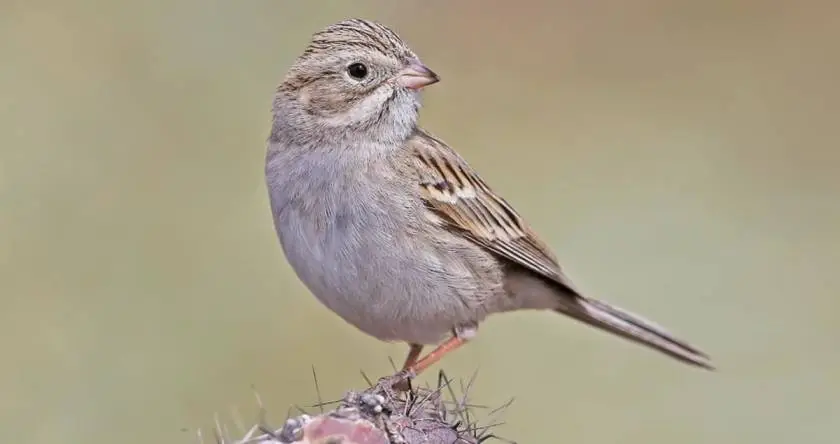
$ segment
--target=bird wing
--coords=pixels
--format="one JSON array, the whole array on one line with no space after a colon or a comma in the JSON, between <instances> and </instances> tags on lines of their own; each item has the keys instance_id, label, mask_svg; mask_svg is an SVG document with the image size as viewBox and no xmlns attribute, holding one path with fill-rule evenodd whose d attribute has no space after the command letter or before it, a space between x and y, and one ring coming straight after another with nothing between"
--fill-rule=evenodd
<instances>
[{"instance_id":1,"label":"bird wing","mask_svg":"<svg viewBox=\"0 0 840 444\"><path fill-rule=\"evenodd\" d=\"M419 129L409 142L419 176L423 199L433 219L507 261L518 265L557 284L570 299L565 300L556 310L582 322L655 349L685 362L713 370L710 358L700 350L677 338L662 328L638 316L603 302L582 296L562 270L553 254L509 204L494 192L460 156L444 143Z\"/></svg>"},{"instance_id":2,"label":"bird wing","mask_svg":"<svg viewBox=\"0 0 840 444\"><path fill-rule=\"evenodd\" d=\"M535 234L515 209L491 189L467 163L464 159L446 144L425 131L418 130L407 143L412 151L419 175L422 196L428 209L452 230L501 257L536 273L565 287L573 293L578 294L571 282L565 275L552 252Z\"/></svg>"}]
</instances>

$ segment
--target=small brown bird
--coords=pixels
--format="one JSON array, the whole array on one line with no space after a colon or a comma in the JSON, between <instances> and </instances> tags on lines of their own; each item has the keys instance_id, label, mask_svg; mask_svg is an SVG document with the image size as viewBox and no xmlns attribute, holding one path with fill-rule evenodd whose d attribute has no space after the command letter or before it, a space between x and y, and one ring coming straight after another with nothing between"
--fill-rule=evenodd
<instances>
[{"instance_id":1,"label":"small brown bird","mask_svg":"<svg viewBox=\"0 0 840 444\"><path fill-rule=\"evenodd\" d=\"M709 369L713 368L707 355L644 318L582 294L563 272L554 255L508 202L498 195L461 156L441 140L417 126L421 89L440 81L395 32L380 24L357 18L336 23L315 34L306 50L296 61L277 90L273 104L273 125L267 148L265 173L276 231L287 258L297 275L322 303L358 329L383 341L403 341L411 345L403 370L417 374L472 337L481 321L492 314L528 309L551 310L664 353L686 363ZM424 345L439 344L430 354L420 357Z\"/></svg>"}]
</instances>

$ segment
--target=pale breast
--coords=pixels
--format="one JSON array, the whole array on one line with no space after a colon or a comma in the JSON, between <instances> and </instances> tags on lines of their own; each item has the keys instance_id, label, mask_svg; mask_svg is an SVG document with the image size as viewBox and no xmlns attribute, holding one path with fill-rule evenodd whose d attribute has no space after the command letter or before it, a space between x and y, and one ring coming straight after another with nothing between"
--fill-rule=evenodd
<instances>
[{"instance_id":1,"label":"pale breast","mask_svg":"<svg viewBox=\"0 0 840 444\"><path fill-rule=\"evenodd\" d=\"M290 182L291 175L269 179L282 182L282 186L272 188L272 204L277 232L289 263L303 282L321 302L357 328L379 339L428 344L437 342L457 326L481 321L493 308L502 291L502 276L491 256L473 244L429 223L422 202L412 194L409 178L378 169L367 174L357 170L354 174L336 173L328 180L309 180L309 193Z\"/></svg>"}]
</instances>

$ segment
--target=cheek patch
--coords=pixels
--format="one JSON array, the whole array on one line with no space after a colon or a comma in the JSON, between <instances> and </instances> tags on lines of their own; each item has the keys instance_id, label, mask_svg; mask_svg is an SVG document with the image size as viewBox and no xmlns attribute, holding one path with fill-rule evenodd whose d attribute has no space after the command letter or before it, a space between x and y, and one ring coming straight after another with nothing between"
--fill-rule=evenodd
<instances>
[{"instance_id":1,"label":"cheek patch","mask_svg":"<svg viewBox=\"0 0 840 444\"><path fill-rule=\"evenodd\" d=\"M348 111L359 98L358 94L345 88L347 86L342 83L337 85L336 82L345 82L346 80L339 77L331 76L322 78L317 81L313 82L301 89L298 100L311 114L326 117L334 116Z\"/></svg>"},{"instance_id":2,"label":"cheek patch","mask_svg":"<svg viewBox=\"0 0 840 444\"><path fill-rule=\"evenodd\" d=\"M355 95L351 96L344 95L341 103L335 105L336 112L329 116L328 115L325 123L331 126L344 126L358 123L378 118L381 114L383 107L387 106L386 103L391 97L390 87L384 86L377 89L370 91L364 96Z\"/></svg>"}]
</instances>

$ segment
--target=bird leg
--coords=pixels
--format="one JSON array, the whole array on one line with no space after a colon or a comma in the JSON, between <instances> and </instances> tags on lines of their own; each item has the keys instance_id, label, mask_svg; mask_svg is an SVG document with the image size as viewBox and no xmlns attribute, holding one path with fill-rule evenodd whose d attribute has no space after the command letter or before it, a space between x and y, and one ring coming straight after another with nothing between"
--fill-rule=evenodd
<instances>
[{"instance_id":1,"label":"bird leg","mask_svg":"<svg viewBox=\"0 0 840 444\"><path fill-rule=\"evenodd\" d=\"M409 390L409 385L408 380L413 378L417 375L438 362L447 354L457 349L475 336L476 332L476 327L472 327L456 328L452 337L439 345L433 350L423 357L418 359L423 347L417 344L412 344L402 371L398 373L396 382L393 387L398 390L405 391Z\"/></svg>"},{"instance_id":2,"label":"bird leg","mask_svg":"<svg viewBox=\"0 0 840 444\"><path fill-rule=\"evenodd\" d=\"M393 388L399 391L407 392L411 390L409 379L415 376L412 372L411 368L417 363L423 348L423 345L419 344L409 344L410 349L400 372L395 375L396 382L393 384Z\"/></svg>"},{"instance_id":3,"label":"bird leg","mask_svg":"<svg viewBox=\"0 0 840 444\"><path fill-rule=\"evenodd\" d=\"M406 370L410 370L415 375L419 374L442 359L444 355L448 354L461 346L467 342L467 339L458 336L454 336L441 344L423 357L417 360L413 365L409 366Z\"/></svg>"},{"instance_id":4,"label":"bird leg","mask_svg":"<svg viewBox=\"0 0 840 444\"><path fill-rule=\"evenodd\" d=\"M417 344L409 344L410 347L409 352L405 360L402 370L407 370L416 363L423 349L423 345Z\"/></svg>"}]
</instances>

